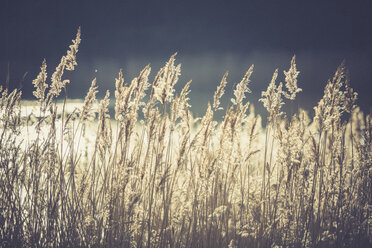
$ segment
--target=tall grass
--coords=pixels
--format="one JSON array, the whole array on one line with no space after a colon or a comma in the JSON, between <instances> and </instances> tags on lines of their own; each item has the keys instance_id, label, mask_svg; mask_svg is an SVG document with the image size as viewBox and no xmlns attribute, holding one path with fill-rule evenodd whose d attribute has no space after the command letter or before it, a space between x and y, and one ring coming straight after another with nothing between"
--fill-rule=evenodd
<instances>
[{"instance_id":1,"label":"tall grass","mask_svg":"<svg viewBox=\"0 0 372 248\"><path fill-rule=\"evenodd\" d=\"M297 85L297 71L294 56L288 71L284 71L286 83L277 85L276 81L279 71L275 71L271 81L261 100L269 113L265 129L261 125L261 117L254 113L254 107L245 100L253 68L251 66L234 91L234 95L222 121L218 122L214 119L215 112L223 110L220 104L229 74L224 75L204 116L195 120L189 108L189 81L178 96L174 89L181 71L174 54L149 83L151 66L147 66L128 84L120 71L115 83L115 117L109 115L110 92L100 101L96 100L97 87L94 79L82 107L67 112L68 101L64 92L69 81L63 78L64 70L74 70L80 38L80 28L76 38L51 77L51 84L47 83L46 60L42 63L41 72L33 82L38 106L30 113L24 114L20 90L0 89L0 243L1 247L352 247L366 247L371 244L372 166L372 116L363 114L355 104L356 96L345 73L345 65L341 64L325 87L324 95L315 108L315 115L312 120L304 110L287 117L281 110L285 98L293 100L301 90ZM63 104L57 104L57 97L64 97ZM139 111L143 111L143 118L139 118Z\"/></svg>"}]
</instances>

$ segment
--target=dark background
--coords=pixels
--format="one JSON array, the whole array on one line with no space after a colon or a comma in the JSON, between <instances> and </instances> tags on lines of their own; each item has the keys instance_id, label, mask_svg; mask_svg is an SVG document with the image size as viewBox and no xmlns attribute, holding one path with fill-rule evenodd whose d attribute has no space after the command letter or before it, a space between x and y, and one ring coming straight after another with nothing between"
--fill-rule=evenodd
<instances>
[{"instance_id":1,"label":"dark background","mask_svg":"<svg viewBox=\"0 0 372 248\"><path fill-rule=\"evenodd\" d=\"M312 112L312 107L320 100L325 85L344 58L350 71L352 87L359 93L358 105L366 112L372 104L370 93L372 88L372 1L304 1L300 0L290 1L226 1L219 0L211 1L150 1L132 0L114 1L52 0L34 1L0 0L0 84L5 85L8 73L10 88L22 86L24 98L32 99L32 81L38 74L43 58L47 59L48 77L52 74L76 34L77 28L81 25L82 39L77 58L78 65L75 71L64 74L66 78L72 79L68 89L68 97L73 98L84 98L92 79L96 76L100 92L98 97L102 97L108 88L114 96L114 85L119 69L123 68L125 78L128 83L145 66L151 62L152 72L150 76L151 81L158 70L174 52L178 52L176 61L182 64L182 75L176 89L181 89L187 81L192 79L190 98L193 110L200 114L204 112L208 101L212 101L213 94L225 71L229 70L228 87L223 103L228 103L235 83L239 82L247 69L254 63L255 67L250 86L253 92L247 99L256 105L259 112L264 113L262 103L256 102L263 90L267 88L275 68L279 68L279 80L284 82L283 70L288 70L291 57L296 53L299 76L299 87L304 88L291 108L303 107Z\"/></svg>"}]
</instances>

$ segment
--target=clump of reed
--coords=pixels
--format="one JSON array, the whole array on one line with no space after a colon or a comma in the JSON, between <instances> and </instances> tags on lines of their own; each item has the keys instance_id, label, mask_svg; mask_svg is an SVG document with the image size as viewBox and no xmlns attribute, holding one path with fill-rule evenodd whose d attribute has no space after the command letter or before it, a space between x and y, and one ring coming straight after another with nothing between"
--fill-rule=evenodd
<instances>
[{"instance_id":1,"label":"clump of reed","mask_svg":"<svg viewBox=\"0 0 372 248\"><path fill-rule=\"evenodd\" d=\"M204 116L195 119L191 113L188 95L191 80L178 95L174 89L181 71L181 66L176 64L175 53L150 83L150 66L146 66L130 83L125 81L120 70L115 83L115 117L109 116L110 91L99 102L96 98L97 82L93 80L82 107L67 112L68 99L63 92L70 81L63 79L64 70L74 70L80 39L80 28L76 38L51 77L51 84L47 83L46 61L42 61L41 72L34 81L37 110L22 116L21 91L0 88L0 247L335 247L366 246L371 245L372 165L372 121L371 114L365 116L355 104L357 95L351 87L344 63L338 67L334 76L326 84L323 97L315 108L315 116L311 119L304 109L288 117L281 110L285 98L292 101L301 90L297 85L298 70L293 56L288 72L284 70L285 84L275 84L280 70L275 70L270 84L260 100L268 110L268 118L263 128L261 118L246 99L254 66L250 67L234 90L234 95L222 121L215 121L214 114L224 109L219 105L227 84L228 72L224 75ZM62 104L57 104L57 97L64 98ZM143 118L138 118L141 110Z\"/></svg>"}]
</instances>

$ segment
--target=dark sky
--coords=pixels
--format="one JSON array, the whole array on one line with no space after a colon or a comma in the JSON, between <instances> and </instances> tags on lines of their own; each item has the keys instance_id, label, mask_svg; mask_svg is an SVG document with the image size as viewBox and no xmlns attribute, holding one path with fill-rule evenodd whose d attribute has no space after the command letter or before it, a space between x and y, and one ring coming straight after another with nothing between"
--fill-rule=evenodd
<instances>
[{"instance_id":1,"label":"dark sky","mask_svg":"<svg viewBox=\"0 0 372 248\"><path fill-rule=\"evenodd\" d=\"M275 68L279 68L280 74L279 80L284 80L282 70L288 70L291 58L295 53L297 57L297 67L300 71L299 85L304 91L298 95L296 105L310 109L321 98L327 79L331 77L339 64L345 59L351 75L352 85L359 94L358 104L367 112L372 104L370 95L372 88L372 1L345 0L325 1L282 0L210 1L143 1L139 0L103 1L36 0L32 1L0 0L0 83L4 85L10 64L10 87L17 87L22 80L24 98L32 98L32 80L36 77L43 58L47 60L49 77L73 40L79 25L82 29L82 41L78 55L78 66L75 72L66 74L66 78L72 79L67 92L71 98L84 97L92 79L96 76L101 96L109 88L113 96L114 80L120 68L123 68L126 80L130 81L146 64L151 63L152 69L151 78L174 52L178 52L177 62L182 63L182 75L178 84L179 89L190 79L194 80L191 86L191 102L194 110L204 109L225 72L230 71L228 79L229 86L225 102L230 95L233 84L238 82L252 63L256 64L251 85L253 94L247 98L257 105L263 105L256 102L262 91L266 89Z\"/></svg>"}]
</instances>

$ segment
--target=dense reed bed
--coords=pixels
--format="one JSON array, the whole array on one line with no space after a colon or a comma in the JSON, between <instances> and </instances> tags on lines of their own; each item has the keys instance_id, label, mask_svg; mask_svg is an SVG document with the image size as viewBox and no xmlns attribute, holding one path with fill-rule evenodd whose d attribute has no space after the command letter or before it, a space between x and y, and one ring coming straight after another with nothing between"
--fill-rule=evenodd
<instances>
[{"instance_id":1,"label":"dense reed bed","mask_svg":"<svg viewBox=\"0 0 372 248\"><path fill-rule=\"evenodd\" d=\"M82 106L67 112L67 97L62 104L57 104L69 82L63 76L65 70L74 70L80 38L80 31L48 82L46 60L42 63L41 72L33 82L37 104L29 113L24 114L20 90L1 89L0 114L0 247L336 247L366 247L371 244L372 176L372 116L363 114L355 104L357 95L351 87L344 64L340 65L325 87L323 97L314 108L315 113L312 119L303 109L289 117L281 111L284 99L292 101L301 90L297 85L297 71L294 56L288 70L284 72L285 84L275 82L280 71L275 71L267 89L260 100L268 111L268 120L261 120L247 100L253 64L234 89L230 107L224 110L219 106L229 75L225 73L205 114L200 118L193 118L188 97L190 81L178 95L173 88L180 74L180 65L176 64L174 54L150 82L150 67L146 66L130 83L125 81L120 70L115 83L116 89L114 93L115 116L109 116L110 92L101 101L96 100L97 86L93 81ZM223 120L218 122L213 118L216 111L225 111Z\"/></svg>"}]
</instances>

